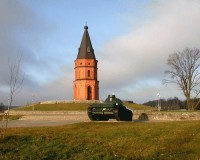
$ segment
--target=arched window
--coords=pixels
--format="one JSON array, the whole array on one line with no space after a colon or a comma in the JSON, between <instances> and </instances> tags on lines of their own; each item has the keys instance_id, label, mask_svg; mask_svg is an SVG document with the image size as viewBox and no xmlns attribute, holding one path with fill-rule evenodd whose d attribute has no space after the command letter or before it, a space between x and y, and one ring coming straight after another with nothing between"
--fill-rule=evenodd
<instances>
[{"instance_id":1,"label":"arched window","mask_svg":"<svg viewBox=\"0 0 200 160\"><path fill-rule=\"evenodd\" d=\"M88 86L87 89L87 100L91 100L92 98L92 90L91 86Z\"/></svg>"},{"instance_id":2,"label":"arched window","mask_svg":"<svg viewBox=\"0 0 200 160\"><path fill-rule=\"evenodd\" d=\"M88 70L88 77L90 77L90 70Z\"/></svg>"},{"instance_id":3,"label":"arched window","mask_svg":"<svg viewBox=\"0 0 200 160\"><path fill-rule=\"evenodd\" d=\"M87 52L90 52L90 47L88 45L87 50Z\"/></svg>"}]
</instances>

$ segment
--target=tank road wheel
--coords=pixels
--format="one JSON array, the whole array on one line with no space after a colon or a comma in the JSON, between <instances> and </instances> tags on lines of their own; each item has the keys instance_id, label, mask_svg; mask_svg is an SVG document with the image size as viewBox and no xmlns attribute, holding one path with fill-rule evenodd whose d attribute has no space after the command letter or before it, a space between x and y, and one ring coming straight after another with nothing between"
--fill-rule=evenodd
<instances>
[{"instance_id":1,"label":"tank road wheel","mask_svg":"<svg viewBox=\"0 0 200 160\"><path fill-rule=\"evenodd\" d=\"M96 116L92 114L92 108L90 106L88 109L88 113L87 111L89 119L92 121L97 121L97 117Z\"/></svg>"},{"instance_id":2,"label":"tank road wheel","mask_svg":"<svg viewBox=\"0 0 200 160\"><path fill-rule=\"evenodd\" d=\"M88 112L88 116L91 121L97 121L97 118L93 115L89 113Z\"/></svg>"},{"instance_id":3,"label":"tank road wheel","mask_svg":"<svg viewBox=\"0 0 200 160\"><path fill-rule=\"evenodd\" d=\"M105 116L101 115L103 116L99 116L98 119L100 121L108 121L109 119L109 117Z\"/></svg>"},{"instance_id":4,"label":"tank road wheel","mask_svg":"<svg viewBox=\"0 0 200 160\"><path fill-rule=\"evenodd\" d=\"M119 109L117 107L113 112L114 115L116 120L119 121L120 121L119 113Z\"/></svg>"},{"instance_id":5,"label":"tank road wheel","mask_svg":"<svg viewBox=\"0 0 200 160\"><path fill-rule=\"evenodd\" d=\"M108 116L100 115L96 115L92 113L92 109L90 106L88 109L88 113L87 111L89 119L92 121L108 121L109 119L109 117Z\"/></svg>"},{"instance_id":6,"label":"tank road wheel","mask_svg":"<svg viewBox=\"0 0 200 160\"><path fill-rule=\"evenodd\" d=\"M93 115L88 113L88 116L91 121L108 121L109 119L109 117L105 117L97 115Z\"/></svg>"}]
</instances>

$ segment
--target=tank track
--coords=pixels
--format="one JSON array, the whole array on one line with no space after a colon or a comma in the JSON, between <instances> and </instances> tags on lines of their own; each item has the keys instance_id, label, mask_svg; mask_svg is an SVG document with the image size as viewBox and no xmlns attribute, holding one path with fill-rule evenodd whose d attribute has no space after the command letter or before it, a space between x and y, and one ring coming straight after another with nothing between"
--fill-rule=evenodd
<instances>
[{"instance_id":1,"label":"tank track","mask_svg":"<svg viewBox=\"0 0 200 160\"><path fill-rule=\"evenodd\" d=\"M88 116L91 121L108 121L109 119L110 118L104 115L93 115L92 112L92 108L88 108Z\"/></svg>"},{"instance_id":2,"label":"tank track","mask_svg":"<svg viewBox=\"0 0 200 160\"><path fill-rule=\"evenodd\" d=\"M132 111L129 110L124 107L123 108L121 107L116 107L113 111L114 118L118 121L132 121L132 115L133 117ZM92 107L89 107L88 110L88 116L91 121L108 121L110 117L105 115L95 114L92 113Z\"/></svg>"},{"instance_id":3,"label":"tank track","mask_svg":"<svg viewBox=\"0 0 200 160\"><path fill-rule=\"evenodd\" d=\"M132 114L133 116L132 112L124 108L116 108L113 113L114 113L115 119L118 121L132 121Z\"/></svg>"}]
</instances>

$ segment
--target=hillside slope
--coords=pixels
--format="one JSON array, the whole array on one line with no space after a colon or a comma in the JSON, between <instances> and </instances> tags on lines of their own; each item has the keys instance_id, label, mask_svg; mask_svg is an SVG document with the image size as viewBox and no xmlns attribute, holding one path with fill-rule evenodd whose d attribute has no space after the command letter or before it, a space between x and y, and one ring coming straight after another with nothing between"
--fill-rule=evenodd
<instances>
[{"instance_id":1,"label":"hillside slope","mask_svg":"<svg viewBox=\"0 0 200 160\"><path fill-rule=\"evenodd\" d=\"M49 104L45 104L37 103L32 105L19 107L13 110L26 111L32 111L34 109L36 111L77 111L75 110L82 111L86 111L87 109L92 103L61 103ZM136 110L153 110L154 108L139 104L129 103L125 103L124 105L131 109Z\"/></svg>"}]
</instances>

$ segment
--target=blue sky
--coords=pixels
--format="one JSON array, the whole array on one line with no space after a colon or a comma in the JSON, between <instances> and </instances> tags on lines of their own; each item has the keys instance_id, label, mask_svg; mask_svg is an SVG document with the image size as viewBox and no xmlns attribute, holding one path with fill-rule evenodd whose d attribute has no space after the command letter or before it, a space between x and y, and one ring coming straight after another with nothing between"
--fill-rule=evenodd
<instances>
[{"instance_id":1,"label":"blue sky","mask_svg":"<svg viewBox=\"0 0 200 160\"><path fill-rule=\"evenodd\" d=\"M121 99L126 99L141 103L155 99L158 92L160 93L161 97L166 98L177 96L182 99L182 94L177 87L171 85L165 86L160 83L164 77L164 72L167 68L166 64L168 55L176 51L181 50L187 47L196 48L200 48L200 21L200 2L196 0L100 0L13 0L0 0L0 52L1 56L0 71L1 76L0 81L0 102L6 103L8 96L8 86L6 82L8 78L8 59L15 59L22 54L22 62L21 73L25 73L25 78L22 91L15 98L14 104L19 105L23 105L31 102L32 95L35 95L35 101L72 99L73 91L72 91L74 76L74 64L81 41L84 29L84 25L87 23L90 35L95 52L96 57L99 63L100 99L105 99L107 94L114 93Z\"/></svg>"}]
</instances>

